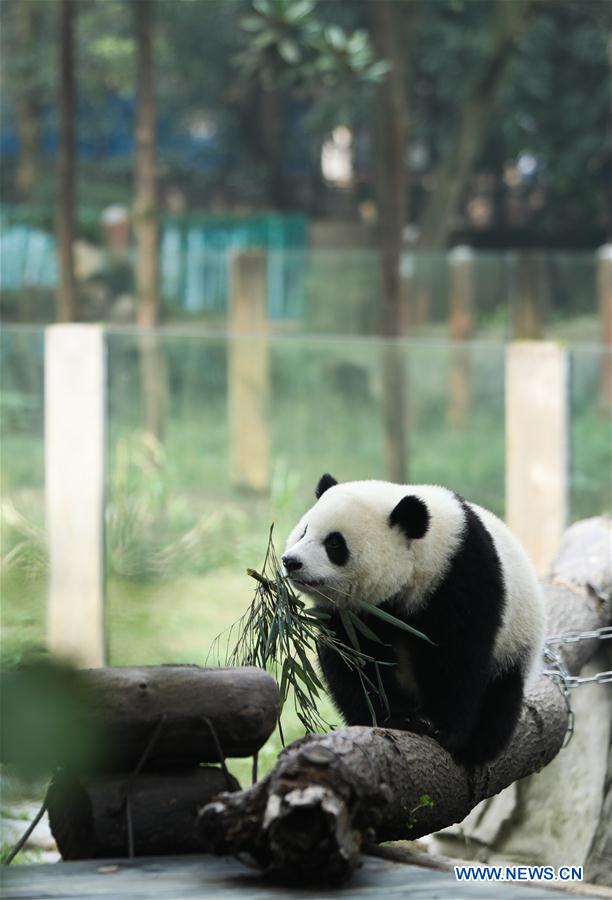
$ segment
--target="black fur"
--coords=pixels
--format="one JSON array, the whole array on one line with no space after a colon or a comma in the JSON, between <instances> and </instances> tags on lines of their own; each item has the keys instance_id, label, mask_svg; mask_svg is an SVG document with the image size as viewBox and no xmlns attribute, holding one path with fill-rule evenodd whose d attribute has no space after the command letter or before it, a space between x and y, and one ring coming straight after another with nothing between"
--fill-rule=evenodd
<instances>
[{"instance_id":1,"label":"black fur","mask_svg":"<svg viewBox=\"0 0 612 900\"><path fill-rule=\"evenodd\" d=\"M432 734L457 760L467 765L485 762L496 756L510 740L520 713L523 691L523 674L518 666L497 676L493 671L492 656L495 638L501 624L505 601L505 593L501 565L491 537L476 514L459 498L467 519L463 539L445 577L418 612L407 615L399 598L392 598L381 607L424 632L437 647L369 614L362 617L383 642L385 646L358 635L362 651L380 662L400 663L396 665L378 667L388 702L388 710L375 692L370 695L378 724ZM348 724L371 725L372 719L359 678L343 662L336 652L320 644L319 658L322 671L336 705ZM417 689L411 692L399 684L397 677L398 667L403 667L407 657ZM333 614L330 624L344 643L350 643L339 616ZM366 667L366 675L376 685L378 676L371 662Z\"/></svg>"},{"instance_id":2,"label":"black fur","mask_svg":"<svg viewBox=\"0 0 612 900\"><path fill-rule=\"evenodd\" d=\"M329 488L334 486L338 484L337 480L332 476L328 473L324 473L320 479L316 488L315 493L316 499L320 499L320 498Z\"/></svg>"},{"instance_id":3,"label":"black fur","mask_svg":"<svg viewBox=\"0 0 612 900\"><path fill-rule=\"evenodd\" d=\"M282 556L282 561L288 574L298 571L302 568L302 562L293 557L289 555Z\"/></svg>"},{"instance_id":4,"label":"black fur","mask_svg":"<svg viewBox=\"0 0 612 900\"><path fill-rule=\"evenodd\" d=\"M346 565L350 556L349 550L343 535L339 532L332 532L324 539L324 544L328 557L333 564L340 566Z\"/></svg>"},{"instance_id":5,"label":"black fur","mask_svg":"<svg viewBox=\"0 0 612 900\"><path fill-rule=\"evenodd\" d=\"M425 504L418 498L412 495L408 495L401 499L392 511L390 515L389 520L391 526L399 526L405 535L409 540L422 538L428 530L430 518L428 510Z\"/></svg>"}]
</instances>

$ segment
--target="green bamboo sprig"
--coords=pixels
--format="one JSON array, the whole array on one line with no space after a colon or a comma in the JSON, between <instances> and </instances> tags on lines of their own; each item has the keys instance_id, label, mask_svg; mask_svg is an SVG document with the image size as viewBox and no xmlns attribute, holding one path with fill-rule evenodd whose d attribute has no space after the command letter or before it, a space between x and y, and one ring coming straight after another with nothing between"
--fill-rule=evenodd
<instances>
[{"instance_id":1,"label":"green bamboo sprig","mask_svg":"<svg viewBox=\"0 0 612 900\"><path fill-rule=\"evenodd\" d=\"M222 634L217 637L211 649L230 666L254 665L271 671L279 683L281 714L291 692L297 717L308 733L324 731L331 727L319 711L320 692L325 690L311 659L316 653L317 642L333 650L359 677L374 725L377 717L370 696L377 695L388 715L389 707L379 667L393 663L379 661L361 650L358 634L371 641L382 644L381 640L353 610L336 607L349 640L348 644L341 641L327 624L331 616L323 610L309 608L293 589L284 572L274 548L272 526L270 530L262 572L247 568L247 574L256 581L254 598L244 615L226 633L225 654L220 654ZM429 641L426 636L389 614L366 602L360 602L359 608ZM372 680L365 672L366 663L373 664L376 680ZM279 721L280 735L284 745L282 727Z\"/></svg>"}]
</instances>

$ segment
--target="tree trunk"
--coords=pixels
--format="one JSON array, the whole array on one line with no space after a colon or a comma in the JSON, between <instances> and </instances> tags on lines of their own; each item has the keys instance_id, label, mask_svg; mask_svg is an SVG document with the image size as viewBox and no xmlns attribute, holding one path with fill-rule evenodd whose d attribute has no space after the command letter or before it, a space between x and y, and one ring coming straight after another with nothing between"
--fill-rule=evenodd
<instances>
[{"instance_id":1,"label":"tree trunk","mask_svg":"<svg viewBox=\"0 0 612 900\"><path fill-rule=\"evenodd\" d=\"M379 330L383 336L396 337L402 333L401 287L400 270L403 228L406 222L408 184L406 159L408 135L408 102L406 86L405 48L401 33L404 22L401 7L393 0L371 0L371 5L376 49L380 57L388 61L390 69L379 89L377 97L377 158L376 185L378 197L379 230L382 289ZM412 16L414 7L412 2L408 8Z\"/></svg>"},{"instance_id":2,"label":"tree trunk","mask_svg":"<svg viewBox=\"0 0 612 900\"><path fill-rule=\"evenodd\" d=\"M522 251L510 257L515 261L516 271L511 299L512 325L512 335L515 340L541 340L544 335L544 329L546 302L546 286L543 254L536 252Z\"/></svg>"},{"instance_id":3,"label":"tree trunk","mask_svg":"<svg viewBox=\"0 0 612 900\"><path fill-rule=\"evenodd\" d=\"M159 273L159 231L156 162L156 110L153 57L155 0L133 0L133 13L138 56L137 63L137 101L135 135L134 231L137 251L135 276L137 300L136 323L143 329L153 329L158 325L160 314ZM165 361L158 337L154 334L142 335L139 343L140 371L144 429L159 441L163 441L167 402L166 393Z\"/></svg>"},{"instance_id":4,"label":"tree trunk","mask_svg":"<svg viewBox=\"0 0 612 900\"><path fill-rule=\"evenodd\" d=\"M447 411L447 421L451 428L460 429L467 427L470 416L472 400L471 354L465 343L473 336L474 324L474 255L469 247L456 247L448 256L450 272L449 335L454 344L451 361L449 403Z\"/></svg>"},{"instance_id":5,"label":"tree trunk","mask_svg":"<svg viewBox=\"0 0 612 900\"><path fill-rule=\"evenodd\" d=\"M285 749L272 773L251 788L234 794L224 794L200 812L200 826L208 849L221 854L249 852L262 867L287 879L315 878L339 882L348 877L357 863L360 849L369 843L398 839L413 839L463 819L474 806L519 779L539 770L554 758L563 745L568 724L567 710L561 691L547 676L541 676L526 696L522 716L509 748L492 763L469 770L460 766L431 738L383 728L347 727L322 737L308 736ZM583 531L578 549L571 542L564 544L566 567L556 565L556 577L544 581L549 608L548 634L558 634L568 630L590 630L610 622L610 608L589 587L589 573L605 563L591 552L588 573L584 564ZM584 641L561 646L568 670L577 672L596 650L597 641ZM593 548L601 534L602 520L593 520Z\"/></svg>"},{"instance_id":6,"label":"tree trunk","mask_svg":"<svg viewBox=\"0 0 612 900\"><path fill-rule=\"evenodd\" d=\"M40 168L40 110L32 83L36 63L35 46L39 30L36 26L36 10L31 0L21 0L15 7L17 50L22 60L28 61L27 70L22 73L22 79L18 92L15 109L16 117L16 127L19 143L19 153L16 176L16 186L20 199L24 201L30 200L34 188L39 180Z\"/></svg>"},{"instance_id":7,"label":"tree trunk","mask_svg":"<svg viewBox=\"0 0 612 900\"><path fill-rule=\"evenodd\" d=\"M402 289L400 271L403 229L406 221L408 184L406 159L408 127L408 106L405 61L407 50L401 34L404 27L412 29L415 6L413 2L406 6L407 16L401 15L405 9L392 0L370 0L374 37L378 55L389 62L390 69L378 92L376 111L377 121L376 136L378 146L376 156L378 163L376 177L379 241L381 264L381 297L379 328L381 336L395 338L405 335L408 318L404 307L410 300ZM390 344L384 350L382 371L383 387L382 395L386 474L390 481L402 483L407 481L406 373L404 356L401 348Z\"/></svg>"},{"instance_id":8,"label":"tree trunk","mask_svg":"<svg viewBox=\"0 0 612 900\"><path fill-rule=\"evenodd\" d=\"M137 250L136 274L137 306L137 322L140 327L153 328L159 321L159 291L158 287L159 249L156 167L156 110L153 67L154 0L134 0L133 9L138 56L137 71L137 102L135 132L135 173L134 228Z\"/></svg>"},{"instance_id":9,"label":"tree trunk","mask_svg":"<svg viewBox=\"0 0 612 900\"><path fill-rule=\"evenodd\" d=\"M496 0L493 50L481 74L461 111L461 118L445 159L436 173L436 186L423 212L420 227L419 247L425 249L445 246L453 227L453 217L481 144L484 132L490 120L490 115L504 78L517 40L526 24L533 0Z\"/></svg>"},{"instance_id":10,"label":"tree trunk","mask_svg":"<svg viewBox=\"0 0 612 900\"><path fill-rule=\"evenodd\" d=\"M59 272L57 299L57 318L59 322L69 322L77 319L77 294L74 263L74 241L75 229L74 216L75 194L75 93L73 29L75 17L75 8L73 0L59 0L58 11L59 49L58 69L59 73L58 90L59 126L58 171L56 226Z\"/></svg>"},{"instance_id":11,"label":"tree trunk","mask_svg":"<svg viewBox=\"0 0 612 900\"><path fill-rule=\"evenodd\" d=\"M283 92L275 87L262 88L260 95L260 123L267 175L268 200L273 209L283 211L289 207L284 169L286 144L285 99Z\"/></svg>"},{"instance_id":12,"label":"tree trunk","mask_svg":"<svg viewBox=\"0 0 612 900\"><path fill-rule=\"evenodd\" d=\"M133 856L150 856L203 852L203 842L196 829L197 808L209 802L221 791L240 790L240 785L229 773L225 774L221 768L207 766L160 773L141 773L133 778L114 776L102 779L83 781L64 771L55 775L47 792L47 803L50 827L63 860L111 858ZM126 800L129 794L132 842L130 846Z\"/></svg>"}]
</instances>

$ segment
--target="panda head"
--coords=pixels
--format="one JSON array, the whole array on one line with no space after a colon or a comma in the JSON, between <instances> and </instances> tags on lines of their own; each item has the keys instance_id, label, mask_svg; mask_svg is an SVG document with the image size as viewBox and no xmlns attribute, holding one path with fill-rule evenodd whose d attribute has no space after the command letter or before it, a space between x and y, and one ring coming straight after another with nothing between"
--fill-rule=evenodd
<instances>
[{"instance_id":1,"label":"panda head","mask_svg":"<svg viewBox=\"0 0 612 900\"><path fill-rule=\"evenodd\" d=\"M289 536L282 560L289 579L298 590L308 594L318 601L329 601L344 608L361 599L377 605L409 588L413 579L415 564L414 546L428 533L430 514L424 501L409 493L408 489L385 482L367 481L340 484L328 473L319 480L316 491L317 502L302 518Z\"/></svg>"}]
</instances>

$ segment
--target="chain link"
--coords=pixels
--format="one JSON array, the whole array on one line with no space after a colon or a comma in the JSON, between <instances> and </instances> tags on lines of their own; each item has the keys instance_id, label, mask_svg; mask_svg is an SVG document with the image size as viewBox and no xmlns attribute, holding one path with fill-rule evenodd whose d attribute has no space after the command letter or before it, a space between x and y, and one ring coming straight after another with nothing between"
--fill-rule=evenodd
<instances>
[{"instance_id":1,"label":"chain link","mask_svg":"<svg viewBox=\"0 0 612 900\"><path fill-rule=\"evenodd\" d=\"M595 630L578 632L569 632L546 639L544 646L544 658L550 668L544 669L542 674L548 677L559 687L566 705L568 716L567 730L563 748L567 747L574 733L575 715L571 705L570 693L572 689L585 684L603 684L612 683L612 670L598 673L592 676L582 677L571 675L560 652L553 649L553 645L559 645L575 643L579 641L597 639L601 640L612 639L612 626L606 626Z\"/></svg>"},{"instance_id":2,"label":"chain link","mask_svg":"<svg viewBox=\"0 0 612 900\"><path fill-rule=\"evenodd\" d=\"M606 626L595 630L578 632L579 631L567 632L562 635L554 636L546 639L545 645L556 644L566 644L573 643L584 640L597 639L612 639L612 626Z\"/></svg>"}]
</instances>

